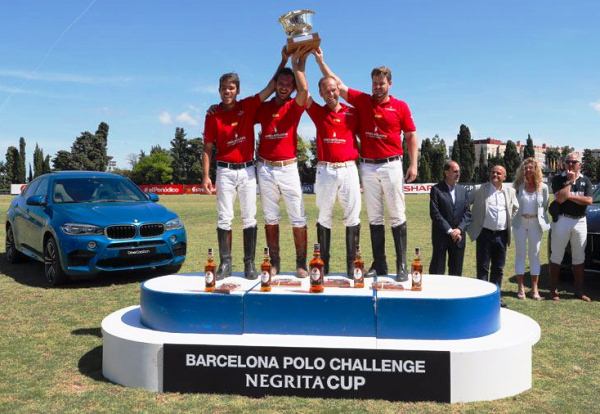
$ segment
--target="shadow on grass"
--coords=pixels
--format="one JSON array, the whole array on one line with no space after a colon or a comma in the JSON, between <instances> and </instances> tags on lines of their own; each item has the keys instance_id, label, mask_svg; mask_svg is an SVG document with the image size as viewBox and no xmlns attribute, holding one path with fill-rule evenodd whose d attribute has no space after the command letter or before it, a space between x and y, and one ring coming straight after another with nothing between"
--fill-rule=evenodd
<instances>
[{"instance_id":1,"label":"shadow on grass","mask_svg":"<svg viewBox=\"0 0 600 414\"><path fill-rule=\"evenodd\" d=\"M562 267L561 271L558 288L561 298L568 299L577 299L574 294L573 275L568 268ZM592 300L596 301L600 300L600 274L589 272L585 273L584 291ZM541 267L540 276L538 284L541 296L547 299L549 292L549 265L544 263ZM524 281L527 294L531 286L531 281L529 272L525 273ZM506 297L517 297L517 292L509 291L503 291L502 295ZM517 284L516 277L513 275L507 280L515 285Z\"/></svg>"},{"instance_id":2,"label":"shadow on grass","mask_svg":"<svg viewBox=\"0 0 600 414\"><path fill-rule=\"evenodd\" d=\"M99 338L102 338L101 328L78 328L80 329L76 329L71 332L72 335L85 336L89 335L91 336L95 336Z\"/></svg>"},{"instance_id":3,"label":"shadow on grass","mask_svg":"<svg viewBox=\"0 0 600 414\"><path fill-rule=\"evenodd\" d=\"M90 277L82 277L75 280L70 280L63 285L56 286L51 288L58 289L72 289L96 287L101 287L133 283L139 283L151 278L167 274L166 270L162 269L146 269L142 270L110 272L106 272ZM30 259L18 264L11 264L7 262L5 253L0 253L0 273L12 278L17 283L33 287L50 288L44 276L44 269L42 263Z\"/></svg>"},{"instance_id":4,"label":"shadow on grass","mask_svg":"<svg viewBox=\"0 0 600 414\"><path fill-rule=\"evenodd\" d=\"M78 368L80 373L96 381L108 383L110 382L102 375L102 358L103 346L97 346L85 354L81 357L78 363Z\"/></svg>"}]
</instances>

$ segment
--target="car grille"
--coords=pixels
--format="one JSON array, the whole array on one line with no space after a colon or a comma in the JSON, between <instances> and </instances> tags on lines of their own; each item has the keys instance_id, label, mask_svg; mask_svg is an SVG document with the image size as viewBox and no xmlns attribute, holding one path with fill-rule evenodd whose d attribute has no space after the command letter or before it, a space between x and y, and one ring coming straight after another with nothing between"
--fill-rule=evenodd
<instances>
[{"instance_id":1,"label":"car grille","mask_svg":"<svg viewBox=\"0 0 600 414\"><path fill-rule=\"evenodd\" d=\"M133 266L144 265L148 265L155 262L159 262L170 259L172 258L171 254L165 253L158 253L152 255L140 257L116 257L102 260L98 261L97 266L104 268L117 268Z\"/></svg>"},{"instance_id":2,"label":"car grille","mask_svg":"<svg viewBox=\"0 0 600 414\"><path fill-rule=\"evenodd\" d=\"M116 242L112 243L107 246L108 249L118 249L129 248L142 247L161 246L167 243L163 240L148 240L146 241L138 241L120 242Z\"/></svg>"},{"instance_id":3,"label":"car grille","mask_svg":"<svg viewBox=\"0 0 600 414\"><path fill-rule=\"evenodd\" d=\"M148 237L157 236L163 234L164 230L164 225L160 223L155 223L157 224L145 224L140 227L140 235L143 237Z\"/></svg>"},{"instance_id":4,"label":"car grille","mask_svg":"<svg viewBox=\"0 0 600 414\"><path fill-rule=\"evenodd\" d=\"M110 226L106 228L106 234L109 238L116 239L121 239L134 238L136 231L135 226L131 225L116 225L114 226Z\"/></svg>"}]
</instances>

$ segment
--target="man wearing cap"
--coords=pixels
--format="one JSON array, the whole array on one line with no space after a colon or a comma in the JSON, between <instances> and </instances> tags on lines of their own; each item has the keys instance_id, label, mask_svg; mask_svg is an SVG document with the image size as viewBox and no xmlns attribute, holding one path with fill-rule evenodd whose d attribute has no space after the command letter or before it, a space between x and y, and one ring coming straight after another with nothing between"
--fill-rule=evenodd
<instances>
[{"instance_id":1,"label":"man wearing cap","mask_svg":"<svg viewBox=\"0 0 600 414\"><path fill-rule=\"evenodd\" d=\"M216 276L218 280L231 275L232 268L232 233L231 226L234 215L234 203L236 196L239 196L243 231L244 253L244 273L246 278L253 279L257 276L254 262L257 236L256 205L256 174L254 156L254 119L261 103L273 93L275 81L271 79L266 87L256 95L237 101L240 90L240 82L237 73L226 73L219 78L219 93L221 97L221 103L210 108L205 119L204 133L203 178L202 185L205 191L211 193L214 189L209 173L213 148L216 148L217 171L216 178L217 211L218 219L217 228L220 262ZM278 69L284 67L288 55L282 53L282 61Z\"/></svg>"},{"instance_id":2,"label":"man wearing cap","mask_svg":"<svg viewBox=\"0 0 600 414\"><path fill-rule=\"evenodd\" d=\"M589 179L581 174L581 163L577 153L571 153L566 156L564 164L565 170L560 174L554 177L552 181L552 189L554 193L555 201L559 206L557 220L551 223L552 234L551 239L550 278L550 298L555 301L559 301L558 283L561 264L568 242L571 246L572 267L576 297L586 302L592 301L583 291L584 286L584 273L585 251L587 239L587 229L586 212L587 206L592 204L592 184Z\"/></svg>"},{"instance_id":3,"label":"man wearing cap","mask_svg":"<svg viewBox=\"0 0 600 414\"><path fill-rule=\"evenodd\" d=\"M402 144L402 135L406 141L410 163L405 179L407 183L414 181L417 175L417 134L410 110L406 103L391 96L389 90L392 84L392 73L388 67L377 67L371 71L372 91L371 95L347 87L331 70L324 62L322 50L318 49L314 54L323 74L335 78L338 82L341 96L358 110L359 123L360 153L361 157L360 170L370 226L371 239L374 261L368 273L369 276L384 275L388 273L385 250L384 203L387 207L393 235L396 255L396 272L398 280L408 280L406 255L407 243L407 231L405 197L403 190L404 176L402 162L403 151Z\"/></svg>"},{"instance_id":4,"label":"man wearing cap","mask_svg":"<svg viewBox=\"0 0 600 414\"><path fill-rule=\"evenodd\" d=\"M296 58L305 52L298 50L293 61L293 70L283 66L275 75L275 97L261 104L255 118L255 123L262 125L258 150L258 180L265 223L266 240L270 253L273 275L280 271L279 224L280 215L279 200L283 197L292 227L296 256L296 275L300 277L308 276L306 264L307 248L307 225L303 201L303 196L297 164L297 129L305 106L308 90L298 87L295 99L290 96L296 88L295 72L300 59Z\"/></svg>"},{"instance_id":5,"label":"man wearing cap","mask_svg":"<svg viewBox=\"0 0 600 414\"><path fill-rule=\"evenodd\" d=\"M335 200L338 198L343 210L343 219L346 229L346 275L353 278L353 263L359 242L361 199L360 184L356 162L358 155L356 136L358 129L358 117L354 108L349 107L339 102L340 92L336 78L325 76L319 82L319 93L325 102L325 106L319 105L309 96L306 103L307 111L316 126L317 166L315 186L316 202L319 212L317 223L317 234L321 255L325 264L324 268L325 274L329 273L330 244ZM296 74L298 84L306 84L304 73L304 63Z\"/></svg>"}]
</instances>

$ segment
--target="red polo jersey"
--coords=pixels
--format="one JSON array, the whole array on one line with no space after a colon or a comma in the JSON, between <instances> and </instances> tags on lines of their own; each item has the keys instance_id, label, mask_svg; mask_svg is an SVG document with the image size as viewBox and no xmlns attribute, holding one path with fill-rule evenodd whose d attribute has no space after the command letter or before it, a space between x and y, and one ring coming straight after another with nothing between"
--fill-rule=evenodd
<instances>
[{"instance_id":1,"label":"red polo jersey","mask_svg":"<svg viewBox=\"0 0 600 414\"><path fill-rule=\"evenodd\" d=\"M216 147L216 159L223 162L236 163L248 162L254 159L254 147L255 143L254 130L254 121L255 115L261 103L259 95L255 95L236 102L235 107L229 110L218 108L214 114L206 114L204 132L204 141L207 143L213 143Z\"/></svg>"},{"instance_id":2,"label":"red polo jersey","mask_svg":"<svg viewBox=\"0 0 600 414\"><path fill-rule=\"evenodd\" d=\"M352 89L348 89L348 102L357 109L360 121L359 135L361 142L361 157L374 159L385 158L403 154L401 132L412 132L416 130L409 107L406 103L391 96L387 102L378 103L368 94Z\"/></svg>"},{"instance_id":3,"label":"red polo jersey","mask_svg":"<svg viewBox=\"0 0 600 414\"><path fill-rule=\"evenodd\" d=\"M351 160L356 160L358 157L358 149L355 135L358 131L358 116L354 108L341 104L341 108L338 112L332 111L329 107L320 105L313 101L307 112L315 124L316 128L317 150L317 158L319 161L334 162L343 162Z\"/></svg>"},{"instance_id":4,"label":"red polo jersey","mask_svg":"<svg viewBox=\"0 0 600 414\"><path fill-rule=\"evenodd\" d=\"M261 132L258 153L259 157L263 158L270 161L278 161L296 158L297 130L300 119L305 108L297 104L295 99L289 99L281 105L277 104L275 98L262 103L256 115L255 122L261 124Z\"/></svg>"}]
</instances>

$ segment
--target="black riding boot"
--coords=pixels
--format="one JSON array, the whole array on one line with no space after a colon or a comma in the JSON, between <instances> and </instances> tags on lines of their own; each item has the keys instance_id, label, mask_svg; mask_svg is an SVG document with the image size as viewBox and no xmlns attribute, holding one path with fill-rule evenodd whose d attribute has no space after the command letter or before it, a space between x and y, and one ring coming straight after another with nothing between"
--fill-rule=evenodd
<instances>
[{"instance_id":1,"label":"black riding boot","mask_svg":"<svg viewBox=\"0 0 600 414\"><path fill-rule=\"evenodd\" d=\"M392 232L395 246L396 258L396 266L397 273L396 281L408 281L407 258L407 223L405 222L398 226L392 228Z\"/></svg>"},{"instance_id":2,"label":"black riding boot","mask_svg":"<svg viewBox=\"0 0 600 414\"><path fill-rule=\"evenodd\" d=\"M255 266L255 258L257 235L257 227L255 226L243 230L244 256L244 274L247 279L257 279L257 272Z\"/></svg>"},{"instance_id":3,"label":"black riding boot","mask_svg":"<svg viewBox=\"0 0 600 414\"><path fill-rule=\"evenodd\" d=\"M371 242L373 255L374 260L366 276L371 277L387 275L388 273L388 269L385 252L385 225L370 225Z\"/></svg>"},{"instance_id":4,"label":"black riding boot","mask_svg":"<svg viewBox=\"0 0 600 414\"><path fill-rule=\"evenodd\" d=\"M350 279L354 277L353 267L354 267L353 263L356 255L357 249L359 245L360 233L360 224L354 226L346 227L346 253L347 275Z\"/></svg>"},{"instance_id":5,"label":"black riding boot","mask_svg":"<svg viewBox=\"0 0 600 414\"><path fill-rule=\"evenodd\" d=\"M232 266L231 246L232 246L232 230L225 230L217 228L219 251L220 263L216 275L216 280L220 280L226 277L231 276Z\"/></svg>"},{"instance_id":6,"label":"black riding boot","mask_svg":"<svg viewBox=\"0 0 600 414\"><path fill-rule=\"evenodd\" d=\"M324 263L324 273L325 275L329 274L330 245L331 235L331 229L325 227L318 223L317 224L317 239L320 246L320 254L322 259Z\"/></svg>"}]
</instances>

